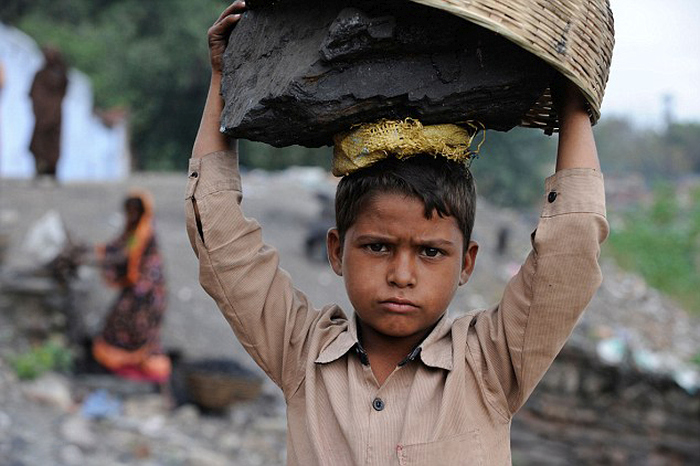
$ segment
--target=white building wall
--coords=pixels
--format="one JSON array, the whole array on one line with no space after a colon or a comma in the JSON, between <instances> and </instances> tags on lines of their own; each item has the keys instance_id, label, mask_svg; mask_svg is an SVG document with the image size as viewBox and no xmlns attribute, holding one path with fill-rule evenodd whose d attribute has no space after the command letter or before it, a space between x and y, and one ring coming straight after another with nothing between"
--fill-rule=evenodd
<instances>
[{"instance_id":1,"label":"white building wall","mask_svg":"<svg viewBox=\"0 0 700 466\"><path fill-rule=\"evenodd\" d=\"M86 75L72 68L69 73L69 84L63 104L61 155L57 169L57 178L62 181L118 180L128 176L130 169L130 158L126 120L111 128L106 126L93 112L93 96L90 81ZM34 122L29 92L35 73L43 63L43 56L38 46L30 37L18 30L0 23L0 62L4 68L5 82L0 94L0 177L29 178L34 176L34 160L29 148Z\"/></svg>"}]
</instances>

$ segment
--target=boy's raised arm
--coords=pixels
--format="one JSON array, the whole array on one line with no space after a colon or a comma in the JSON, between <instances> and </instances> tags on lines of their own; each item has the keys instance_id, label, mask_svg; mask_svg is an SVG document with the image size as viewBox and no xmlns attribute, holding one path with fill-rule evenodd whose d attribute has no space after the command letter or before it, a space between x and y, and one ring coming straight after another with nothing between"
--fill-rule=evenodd
<instances>
[{"instance_id":1,"label":"boy's raised arm","mask_svg":"<svg viewBox=\"0 0 700 466\"><path fill-rule=\"evenodd\" d=\"M220 117L224 104L219 92L222 76L222 57L231 31L245 10L245 2L237 1L225 10L208 32L212 72L210 87L189 165L189 178L185 198L185 210L188 236L192 247L199 260L199 276L202 287L214 299L242 345L264 371L288 394L298 387L303 377L302 362L308 347L307 331L320 313L314 309L303 294L295 289L288 274L279 267L279 258L276 250L264 243L260 225L254 219L246 218L241 209L242 189L237 155L228 138L219 131Z\"/></svg>"},{"instance_id":2,"label":"boy's raised arm","mask_svg":"<svg viewBox=\"0 0 700 466\"><path fill-rule=\"evenodd\" d=\"M560 123L560 130L557 156L556 171L572 168L588 168L600 170L599 161L589 116L586 107L586 102L580 90L569 80L562 78L553 92L554 102L557 107Z\"/></svg>"},{"instance_id":3,"label":"boy's raised arm","mask_svg":"<svg viewBox=\"0 0 700 466\"><path fill-rule=\"evenodd\" d=\"M519 271L507 285L501 304L478 318L468 344L472 356L488 369L482 372L486 387L484 394L508 420L524 403L561 349L602 280L598 259L601 245L608 233L603 183L597 152L585 100L576 86L566 80L555 87L554 95L561 122L556 169L557 173L546 180L543 206L538 225L532 236L532 251Z\"/></svg>"},{"instance_id":4,"label":"boy's raised arm","mask_svg":"<svg viewBox=\"0 0 700 466\"><path fill-rule=\"evenodd\" d=\"M229 36L236 23L240 20L242 12L245 11L245 2L240 0L227 7L208 31L208 40L212 72L208 94L199 127L193 147L192 158L198 158L210 153L230 149L232 145L230 139L220 132L220 117L224 106L224 102L220 94L223 63L223 56Z\"/></svg>"}]
</instances>

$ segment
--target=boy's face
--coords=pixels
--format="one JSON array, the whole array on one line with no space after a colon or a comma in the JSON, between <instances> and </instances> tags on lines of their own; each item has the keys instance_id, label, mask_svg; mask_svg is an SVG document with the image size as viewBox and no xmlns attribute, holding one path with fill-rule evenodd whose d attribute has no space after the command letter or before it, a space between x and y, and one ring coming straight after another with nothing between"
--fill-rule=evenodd
<instances>
[{"instance_id":1,"label":"boy's face","mask_svg":"<svg viewBox=\"0 0 700 466\"><path fill-rule=\"evenodd\" d=\"M472 241L465 252L463 246L464 238L454 217L441 217L435 212L429 220L424 217L425 207L419 199L399 194L382 193L370 200L346 233L343 245L335 228L328 233L329 260L334 271L343 277L349 298L360 320L364 338L389 337L420 341L445 312L458 286L467 282L474 266L478 246Z\"/></svg>"}]
</instances>

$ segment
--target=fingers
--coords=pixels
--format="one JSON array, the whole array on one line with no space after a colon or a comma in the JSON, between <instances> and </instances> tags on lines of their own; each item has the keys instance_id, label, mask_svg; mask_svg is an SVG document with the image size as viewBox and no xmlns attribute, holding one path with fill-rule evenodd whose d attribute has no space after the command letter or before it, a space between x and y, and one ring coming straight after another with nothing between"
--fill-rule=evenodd
<instances>
[{"instance_id":1,"label":"fingers","mask_svg":"<svg viewBox=\"0 0 700 466\"><path fill-rule=\"evenodd\" d=\"M208 38L211 60L218 61L220 56L226 47L229 35L240 18L240 15L236 14L228 16L210 28L208 32Z\"/></svg>"},{"instance_id":2,"label":"fingers","mask_svg":"<svg viewBox=\"0 0 700 466\"><path fill-rule=\"evenodd\" d=\"M241 18L241 14L245 11L246 5L243 0L239 0L229 5L210 28L208 32L210 39L228 36L235 23Z\"/></svg>"},{"instance_id":3,"label":"fingers","mask_svg":"<svg viewBox=\"0 0 700 466\"><path fill-rule=\"evenodd\" d=\"M241 13L245 11L246 5L244 0L238 0L230 5L224 10L215 23L215 24L220 22L225 18L235 13Z\"/></svg>"},{"instance_id":4,"label":"fingers","mask_svg":"<svg viewBox=\"0 0 700 466\"><path fill-rule=\"evenodd\" d=\"M242 14L246 9L246 5L244 0L238 0L227 7L212 26L208 29L208 38L211 64L213 72L217 73L221 71L222 67L222 59L228 40L228 38L235 25L241 18Z\"/></svg>"},{"instance_id":5,"label":"fingers","mask_svg":"<svg viewBox=\"0 0 700 466\"><path fill-rule=\"evenodd\" d=\"M241 16L240 14L233 14L223 18L212 26L210 30L212 33L220 35L232 29L233 25L240 20Z\"/></svg>"}]
</instances>

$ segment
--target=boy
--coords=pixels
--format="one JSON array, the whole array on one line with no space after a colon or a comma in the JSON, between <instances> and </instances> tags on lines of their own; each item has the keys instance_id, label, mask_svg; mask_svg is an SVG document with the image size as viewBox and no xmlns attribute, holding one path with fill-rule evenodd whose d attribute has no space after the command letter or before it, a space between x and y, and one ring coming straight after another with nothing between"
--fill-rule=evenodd
<instances>
[{"instance_id":1,"label":"boy","mask_svg":"<svg viewBox=\"0 0 700 466\"><path fill-rule=\"evenodd\" d=\"M444 314L458 286L467 282L474 267L478 246L470 238L476 196L470 174L463 164L438 157L416 155L403 161L390 157L348 175L340 182L336 199L336 227L328 233L329 260L334 271L343 278L355 315L349 317L335 304L316 310L278 266L277 252L262 243L259 224L244 217L240 209L241 193L236 150L219 130L221 61L228 34L246 7L238 1L225 10L209 32L212 73L210 89L191 159L186 202L188 233L200 263L200 282L218 305L246 350L282 390L288 407L288 465L415 464L510 464L509 430L512 417L528 397L564 343L601 280L598 264L599 245L607 235L602 179L585 102L573 85L565 85L559 111L562 123L557 160L557 174L547 180L547 201L536 232L532 234L533 251L507 288L499 305L452 321Z\"/></svg>"}]
</instances>

